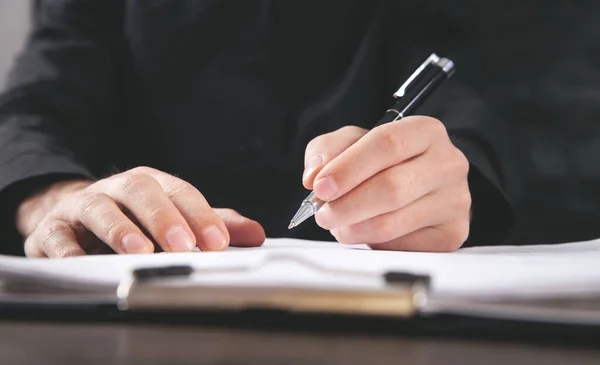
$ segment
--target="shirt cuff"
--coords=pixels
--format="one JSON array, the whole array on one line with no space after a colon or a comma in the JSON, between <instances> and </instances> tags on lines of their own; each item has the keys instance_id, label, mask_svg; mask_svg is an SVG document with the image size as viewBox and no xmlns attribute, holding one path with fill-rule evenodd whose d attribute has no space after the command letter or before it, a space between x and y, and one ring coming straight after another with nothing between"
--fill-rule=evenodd
<instances>
[{"instance_id":1,"label":"shirt cuff","mask_svg":"<svg viewBox=\"0 0 600 365\"><path fill-rule=\"evenodd\" d=\"M34 192L55 182L76 179L93 179L93 175L81 164L76 161L69 150L63 147L52 137L43 133L38 128L30 128L33 120L26 118L12 118L1 122L0 129L0 230L2 237L0 244L0 254L23 255L22 238L16 229L15 218L16 210L20 203ZM18 123L20 128L13 128L9 124Z\"/></svg>"}]
</instances>

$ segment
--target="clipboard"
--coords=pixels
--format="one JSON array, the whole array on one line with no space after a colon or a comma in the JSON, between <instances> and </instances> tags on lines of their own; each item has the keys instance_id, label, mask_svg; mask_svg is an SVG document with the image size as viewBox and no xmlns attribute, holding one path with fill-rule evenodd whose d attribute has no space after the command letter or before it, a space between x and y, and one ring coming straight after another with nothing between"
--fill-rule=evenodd
<instances>
[{"instance_id":1,"label":"clipboard","mask_svg":"<svg viewBox=\"0 0 600 365\"><path fill-rule=\"evenodd\" d=\"M200 284L186 285L185 282L194 275L243 274L259 268L255 266L242 266L219 269L198 270L188 266L171 266L155 268L145 268L134 270L131 276L123 280L117 288L118 308L125 311L222 310L234 311L254 309L284 311L295 313L341 314L358 314L368 316L387 316L407 318L416 315L424 303L430 284L430 276L401 272L388 272L382 276L360 272L331 269L294 255L280 254L270 256L258 266L266 265L278 261L291 261L324 274L352 277L376 281L385 281L385 287L371 289L357 288L315 287L287 285L263 285L259 286L237 285L212 285Z\"/></svg>"},{"instance_id":2,"label":"clipboard","mask_svg":"<svg viewBox=\"0 0 600 365\"><path fill-rule=\"evenodd\" d=\"M220 273L236 272L242 274L257 267L237 267L219 270L200 270L187 266L171 266L135 270L130 277L122 281L117 290L117 307L123 311L145 312L176 311L211 311L272 310L306 314L325 314L408 319L418 317L423 318L447 315L498 320L511 320L542 323L593 326L600 326L600 287L586 296L569 296L551 295L532 298L493 298L443 297L431 292L431 276L412 273L392 271L377 275L328 268L292 255L272 255L268 262L279 261L294 261L321 273L382 281L386 284L378 289L311 287L276 285L254 287L234 285L221 286L197 284L191 285L178 285L195 275L212 275Z\"/></svg>"},{"instance_id":3,"label":"clipboard","mask_svg":"<svg viewBox=\"0 0 600 365\"><path fill-rule=\"evenodd\" d=\"M272 255L257 265L227 267L216 269L200 269L185 265L142 267L134 270L115 287L82 285L76 281L34 273L24 274L0 270L0 308L26 306L30 308L67 307L96 307L111 308L123 314L151 313L204 312L216 311L233 313L254 310L284 312L295 314L311 314L395 319L436 318L447 315L468 318L592 327L600 329L600 286L585 296L571 296L551 295L532 298L514 298L500 297L487 299L437 295L432 289L431 276L408 272L390 271L381 275L355 271L333 269L292 254L279 253ZM384 284L367 288L361 287L309 286L282 284L256 285L241 285L234 283L218 285L193 281L194 276L211 276L234 273L244 275L269 264L293 262L311 270L317 274L348 277L363 281Z\"/></svg>"}]
</instances>

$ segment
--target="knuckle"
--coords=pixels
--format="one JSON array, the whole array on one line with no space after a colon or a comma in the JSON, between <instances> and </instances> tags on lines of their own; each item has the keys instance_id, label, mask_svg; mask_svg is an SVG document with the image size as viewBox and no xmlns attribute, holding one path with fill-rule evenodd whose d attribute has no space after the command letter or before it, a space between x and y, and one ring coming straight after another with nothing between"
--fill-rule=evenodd
<instances>
[{"instance_id":1,"label":"knuckle","mask_svg":"<svg viewBox=\"0 0 600 365\"><path fill-rule=\"evenodd\" d=\"M380 178L382 186L386 191L396 191L401 189L401 185L402 185L399 181L401 177L396 173L392 173L392 170L389 170L382 174L381 174Z\"/></svg>"},{"instance_id":2,"label":"knuckle","mask_svg":"<svg viewBox=\"0 0 600 365\"><path fill-rule=\"evenodd\" d=\"M138 166L136 167L131 169L126 172L126 173L137 174L142 174L149 175L153 173L157 173L155 172L159 171L151 167L145 166Z\"/></svg>"},{"instance_id":3,"label":"knuckle","mask_svg":"<svg viewBox=\"0 0 600 365\"><path fill-rule=\"evenodd\" d=\"M200 194L199 190L189 183L182 180L177 180L177 182L171 185L167 190L166 195L171 199L178 197L187 197Z\"/></svg>"},{"instance_id":4,"label":"knuckle","mask_svg":"<svg viewBox=\"0 0 600 365\"><path fill-rule=\"evenodd\" d=\"M464 244L464 242L468 239L470 231L469 225L468 221L463 223L462 221L454 224L452 229L447 235L449 247L449 250L455 250Z\"/></svg>"},{"instance_id":5,"label":"knuckle","mask_svg":"<svg viewBox=\"0 0 600 365\"><path fill-rule=\"evenodd\" d=\"M326 145L326 142L330 134L323 134L325 135L320 135L314 138L307 144L306 151L307 153L312 151L315 150L319 149L320 146Z\"/></svg>"},{"instance_id":6,"label":"knuckle","mask_svg":"<svg viewBox=\"0 0 600 365\"><path fill-rule=\"evenodd\" d=\"M72 245L64 244L57 244L54 248L54 256L58 257L59 258L65 258L79 256L81 251L78 247Z\"/></svg>"},{"instance_id":7,"label":"knuckle","mask_svg":"<svg viewBox=\"0 0 600 365\"><path fill-rule=\"evenodd\" d=\"M24 248L24 252L26 257L42 257L42 253L41 249L37 246L39 246L39 242L32 237L30 237L25 241Z\"/></svg>"},{"instance_id":8,"label":"knuckle","mask_svg":"<svg viewBox=\"0 0 600 365\"><path fill-rule=\"evenodd\" d=\"M336 239L339 242L345 244L349 244L349 241L347 241L347 232L343 232L349 228L339 228L335 229L332 229L330 232Z\"/></svg>"},{"instance_id":9,"label":"knuckle","mask_svg":"<svg viewBox=\"0 0 600 365\"><path fill-rule=\"evenodd\" d=\"M379 139L381 147L386 154L395 154L399 151L404 150L405 143L401 129L403 129L403 125L399 123L395 124L393 123L382 128L378 131L379 135Z\"/></svg>"},{"instance_id":10,"label":"knuckle","mask_svg":"<svg viewBox=\"0 0 600 365\"><path fill-rule=\"evenodd\" d=\"M40 225L39 229L40 235L35 234L27 240L25 249L27 255L31 256L40 257L46 256L51 257L63 258L81 255L83 252L80 246L75 242L75 238L73 230L71 226L65 222L54 220L47 220ZM37 236L35 239L33 236Z\"/></svg>"},{"instance_id":11,"label":"knuckle","mask_svg":"<svg viewBox=\"0 0 600 365\"><path fill-rule=\"evenodd\" d=\"M440 137L447 138L448 136L447 130L444 124L438 119L430 117L423 117L422 123L424 121L430 134L431 134L435 137Z\"/></svg>"},{"instance_id":12,"label":"knuckle","mask_svg":"<svg viewBox=\"0 0 600 365\"><path fill-rule=\"evenodd\" d=\"M332 235L335 237L338 242L346 245L350 245L363 242L359 238L360 236L357 231L357 228L353 226L347 226L331 230Z\"/></svg>"},{"instance_id":13,"label":"knuckle","mask_svg":"<svg viewBox=\"0 0 600 365\"><path fill-rule=\"evenodd\" d=\"M397 234L395 238L406 235L413 232L424 225L428 220L428 216L431 211L427 207L423 207L417 208L415 207L411 209L409 208L405 209L402 213L395 217L395 221L394 221L396 228L395 233Z\"/></svg>"},{"instance_id":14,"label":"knuckle","mask_svg":"<svg viewBox=\"0 0 600 365\"><path fill-rule=\"evenodd\" d=\"M340 128L335 132L333 133L340 133L346 135L355 135L362 134L364 133L364 129L360 128L361 127L351 125L347 125Z\"/></svg>"},{"instance_id":15,"label":"knuckle","mask_svg":"<svg viewBox=\"0 0 600 365\"><path fill-rule=\"evenodd\" d=\"M390 192L388 199L390 206L399 209L405 206L406 202L405 194L403 191L399 190L395 190Z\"/></svg>"},{"instance_id":16,"label":"knuckle","mask_svg":"<svg viewBox=\"0 0 600 365\"><path fill-rule=\"evenodd\" d=\"M395 220L390 217L386 217L378 219L375 229L376 235L376 242L369 242L372 243L381 243L389 241L396 238L397 232L397 228L398 226Z\"/></svg>"},{"instance_id":17,"label":"knuckle","mask_svg":"<svg viewBox=\"0 0 600 365\"><path fill-rule=\"evenodd\" d=\"M228 215L241 215L237 210L229 208L225 208L221 210Z\"/></svg>"},{"instance_id":18,"label":"knuckle","mask_svg":"<svg viewBox=\"0 0 600 365\"><path fill-rule=\"evenodd\" d=\"M107 222L105 226L105 238L108 242L106 243L116 244L120 243L125 236L128 232L128 227L124 222L119 220L114 219Z\"/></svg>"},{"instance_id":19,"label":"knuckle","mask_svg":"<svg viewBox=\"0 0 600 365\"><path fill-rule=\"evenodd\" d=\"M472 197L468 189L466 189L461 193L463 194L459 194L459 209L467 212L470 210L472 203Z\"/></svg>"},{"instance_id":20,"label":"knuckle","mask_svg":"<svg viewBox=\"0 0 600 365\"><path fill-rule=\"evenodd\" d=\"M139 173L130 173L124 175L120 183L122 190L126 193L131 193L142 190L150 185L157 184L156 180L147 174Z\"/></svg>"},{"instance_id":21,"label":"knuckle","mask_svg":"<svg viewBox=\"0 0 600 365\"><path fill-rule=\"evenodd\" d=\"M47 222L44 224L43 231L44 240L48 241L48 240L63 236L68 235L71 228L64 222L53 221L51 222Z\"/></svg>"},{"instance_id":22,"label":"knuckle","mask_svg":"<svg viewBox=\"0 0 600 365\"><path fill-rule=\"evenodd\" d=\"M410 196L410 190L415 178L413 174L409 173L397 174L399 173L394 174L390 173L385 175L383 183L384 188L389 192L388 196L391 204L399 208L405 205L407 197Z\"/></svg>"},{"instance_id":23,"label":"knuckle","mask_svg":"<svg viewBox=\"0 0 600 365\"><path fill-rule=\"evenodd\" d=\"M197 223L204 224L219 224L225 220L230 219L230 218L235 219L234 214L239 214L235 210L226 208L220 209L215 209L208 205L198 208L196 208L189 212L190 217Z\"/></svg>"},{"instance_id":24,"label":"knuckle","mask_svg":"<svg viewBox=\"0 0 600 365\"><path fill-rule=\"evenodd\" d=\"M384 188L387 192L387 199L391 206L398 208L402 206L404 202L406 193L406 189L402 186L403 184L396 179L392 177L386 177L383 183Z\"/></svg>"},{"instance_id":25,"label":"knuckle","mask_svg":"<svg viewBox=\"0 0 600 365\"><path fill-rule=\"evenodd\" d=\"M80 199L79 210L79 217L85 218L93 216L101 212L102 206L106 201L107 199L111 199L106 194L93 192L84 193Z\"/></svg>"},{"instance_id":26,"label":"knuckle","mask_svg":"<svg viewBox=\"0 0 600 365\"><path fill-rule=\"evenodd\" d=\"M356 127L354 126L346 125L338 129L337 132L344 133L352 132L352 131L356 129Z\"/></svg>"},{"instance_id":27,"label":"knuckle","mask_svg":"<svg viewBox=\"0 0 600 365\"><path fill-rule=\"evenodd\" d=\"M168 208L163 207L158 207L151 209L148 213L148 219L151 226L156 227L160 227L164 226L166 222L171 222L173 218Z\"/></svg>"},{"instance_id":28,"label":"knuckle","mask_svg":"<svg viewBox=\"0 0 600 365\"><path fill-rule=\"evenodd\" d=\"M470 168L470 164L467 158L461 150L455 147L453 149L452 157L453 155L454 167L455 171L462 176L467 176L469 172Z\"/></svg>"}]
</instances>

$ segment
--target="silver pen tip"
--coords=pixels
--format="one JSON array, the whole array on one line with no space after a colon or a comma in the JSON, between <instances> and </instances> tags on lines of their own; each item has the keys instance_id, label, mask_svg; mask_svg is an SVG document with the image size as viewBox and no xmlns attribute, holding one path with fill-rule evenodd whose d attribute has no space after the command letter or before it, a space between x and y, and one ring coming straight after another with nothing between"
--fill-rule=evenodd
<instances>
[{"instance_id":1,"label":"silver pen tip","mask_svg":"<svg viewBox=\"0 0 600 365\"><path fill-rule=\"evenodd\" d=\"M292 229L292 228L296 227L296 222L295 222L292 220L289 225L288 228L288 229Z\"/></svg>"}]
</instances>

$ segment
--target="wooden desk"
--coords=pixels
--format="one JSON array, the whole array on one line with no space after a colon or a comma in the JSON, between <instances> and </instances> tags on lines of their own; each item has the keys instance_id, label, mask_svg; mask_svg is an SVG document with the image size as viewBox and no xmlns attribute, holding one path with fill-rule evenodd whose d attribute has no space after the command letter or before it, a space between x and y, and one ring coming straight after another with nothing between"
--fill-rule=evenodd
<instances>
[{"instance_id":1,"label":"wooden desk","mask_svg":"<svg viewBox=\"0 0 600 365\"><path fill-rule=\"evenodd\" d=\"M361 363L370 365L388 363L403 365L461 365L478 364L497 365L541 364L545 365L566 364L571 365L600 364L600 349L563 347L559 345L538 345L516 342L438 338L416 338L394 335L373 335L294 332L255 331L246 329L229 329L216 327L91 323L14 322L0 322L0 364L64 365L69 364L142 364L146 365L163 364L291 364L329 365Z\"/></svg>"}]
</instances>

